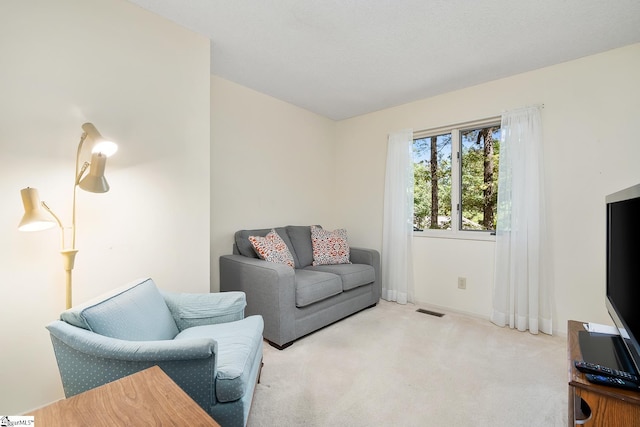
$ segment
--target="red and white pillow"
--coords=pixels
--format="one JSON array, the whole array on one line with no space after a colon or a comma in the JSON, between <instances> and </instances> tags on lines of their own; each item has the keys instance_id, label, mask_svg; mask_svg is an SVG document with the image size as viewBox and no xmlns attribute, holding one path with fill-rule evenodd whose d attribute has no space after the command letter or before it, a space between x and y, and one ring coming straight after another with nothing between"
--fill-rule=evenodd
<instances>
[{"instance_id":1,"label":"red and white pillow","mask_svg":"<svg viewBox=\"0 0 640 427\"><path fill-rule=\"evenodd\" d=\"M289 265L290 267L294 268L294 261L291 253L283 240L273 228L265 237L257 236L249 236L248 238L260 258L267 261Z\"/></svg>"},{"instance_id":2,"label":"red and white pillow","mask_svg":"<svg viewBox=\"0 0 640 427\"><path fill-rule=\"evenodd\" d=\"M325 230L319 227L311 225L311 236L313 252L313 261L312 265L343 264L350 263L350 248L347 239L347 234L346 229L339 229L332 231Z\"/></svg>"}]
</instances>

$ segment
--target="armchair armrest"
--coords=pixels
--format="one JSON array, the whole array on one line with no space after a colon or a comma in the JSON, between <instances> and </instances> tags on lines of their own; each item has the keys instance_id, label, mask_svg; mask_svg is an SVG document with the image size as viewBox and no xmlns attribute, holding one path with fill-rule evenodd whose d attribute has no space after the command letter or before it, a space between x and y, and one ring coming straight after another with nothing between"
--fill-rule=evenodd
<instances>
[{"instance_id":1,"label":"armchair armrest","mask_svg":"<svg viewBox=\"0 0 640 427\"><path fill-rule=\"evenodd\" d=\"M212 293L206 294L173 293L161 291L166 303L170 310L178 328L181 331L190 327L197 326L230 322L244 319L244 310L246 306L246 298L243 292Z\"/></svg>"},{"instance_id":2,"label":"armchair armrest","mask_svg":"<svg viewBox=\"0 0 640 427\"><path fill-rule=\"evenodd\" d=\"M192 378L215 378L217 369L217 342L210 338L198 338L179 340L155 341L128 341L107 337L69 324L63 321L55 321L46 326L50 334L64 390L65 396L70 397L150 367L157 365L202 407L208 410L215 401L215 395L209 387L203 387L193 382Z\"/></svg>"}]
</instances>

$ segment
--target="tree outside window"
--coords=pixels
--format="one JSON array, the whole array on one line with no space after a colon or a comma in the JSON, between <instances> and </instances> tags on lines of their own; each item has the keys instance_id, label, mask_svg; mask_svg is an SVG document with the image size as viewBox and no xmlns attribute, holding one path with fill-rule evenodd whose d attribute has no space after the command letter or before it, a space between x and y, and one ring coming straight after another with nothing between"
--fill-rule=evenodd
<instances>
[{"instance_id":1,"label":"tree outside window","mask_svg":"<svg viewBox=\"0 0 640 427\"><path fill-rule=\"evenodd\" d=\"M447 133L414 140L413 150L414 158L414 226L415 230L432 229L450 229L451 223L451 133Z\"/></svg>"},{"instance_id":2,"label":"tree outside window","mask_svg":"<svg viewBox=\"0 0 640 427\"><path fill-rule=\"evenodd\" d=\"M494 231L496 225L498 172L500 145L500 123L490 123L486 125L460 129L453 127L448 131L435 133L431 135L425 132L414 139L413 149L414 171L414 231L428 230Z\"/></svg>"}]
</instances>

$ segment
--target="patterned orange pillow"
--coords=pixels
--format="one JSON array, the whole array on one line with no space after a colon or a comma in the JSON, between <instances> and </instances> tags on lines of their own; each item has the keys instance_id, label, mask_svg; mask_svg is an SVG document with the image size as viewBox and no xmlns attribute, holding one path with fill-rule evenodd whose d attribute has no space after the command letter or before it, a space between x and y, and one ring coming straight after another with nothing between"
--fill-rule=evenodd
<instances>
[{"instance_id":1,"label":"patterned orange pillow","mask_svg":"<svg viewBox=\"0 0 640 427\"><path fill-rule=\"evenodd\" d=\"M313 252L313 261L312 265L343 264L350 263L350 248L347 239L347 234L346 229L340 229L332 231L325 230L321 228L311 225L311 236Z\"/></svg>"},{"instance_id":2,"label":"patterned orange pillow","mask_svg":"<svg viewBox=\"0 0 640 427\"><path fill-rule=\"evenodd\" d=\"M265 237L257 236L249 236L248 239L251 243L259 257L265 261L279 263L288 265L294 269L294 261L291 253L286 244L273 228Z\"/></svg>"}]
</instances>

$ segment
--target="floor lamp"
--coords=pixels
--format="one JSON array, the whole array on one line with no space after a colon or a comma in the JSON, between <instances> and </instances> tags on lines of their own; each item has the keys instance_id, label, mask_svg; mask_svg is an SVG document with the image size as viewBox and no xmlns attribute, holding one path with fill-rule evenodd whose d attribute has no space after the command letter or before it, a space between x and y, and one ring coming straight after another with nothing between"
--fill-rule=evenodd
<instances>
[{"instance_id":1,"label":"floor lamp","mask_svg":"<svg viewBox=\"0 0 640 427\"><path fill-rule=\"evenodd\" d=\"M71 230L71 241L68 247L65 239L64 226L59 218L48 206L45 202L40 202L37 189L29 187L20 190L25 213L18 227L19 231L38 231L48 229L57 225L60 229L63 263L65 272L66 294L66 309L70 308L72 304L72 271L74 267L75 257L78 251L76 247L76 201L77 187L93 193L103 193L109 191L109 186L104 175L106 164L106 159L117 151L117 145L113 142L103 138L93 124L86 123L82 125L83 132L78 145L74 178L72 215ZM80 164L80 159L83 146L85 142L91 144L91 161Z\"/></svg>"}]
</instances>

